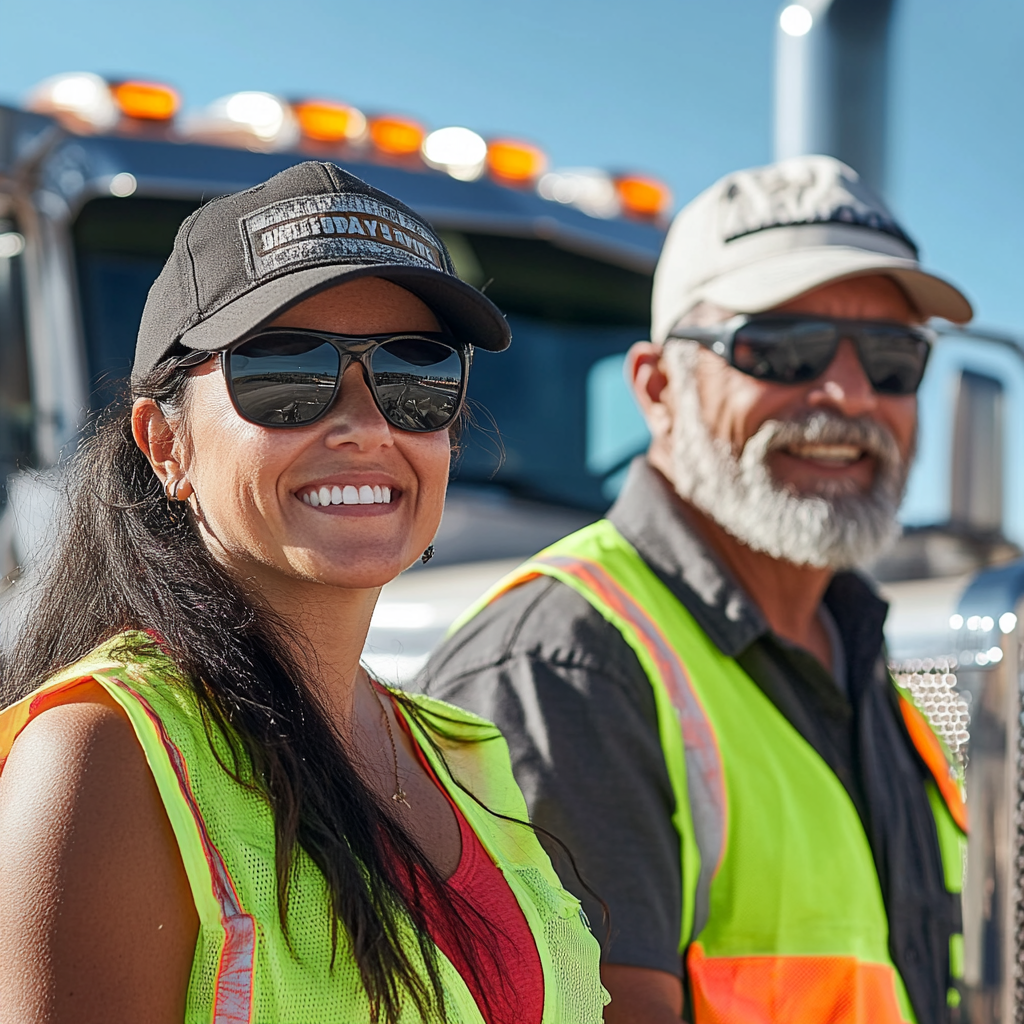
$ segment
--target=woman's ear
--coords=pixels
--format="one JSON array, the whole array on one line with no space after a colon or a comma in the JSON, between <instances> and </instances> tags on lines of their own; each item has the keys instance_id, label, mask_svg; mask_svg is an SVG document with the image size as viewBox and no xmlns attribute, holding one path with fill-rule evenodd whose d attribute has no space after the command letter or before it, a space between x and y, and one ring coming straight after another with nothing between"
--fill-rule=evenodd
<instances>
[{"instance_id":1,"label":"woman's ear","mask_svg":"<svg viewBox=\"0 0 1024 1024\"><path fill-rule=\"evenodd\" d=\"M186 467L180 462L181 442L176 431L157 402L150 398L140 398L134 402L132 412L132 428L135 441L150 463L166 494L174 500L187 500L194 491L186 475Z\"/></svg>"}]
</instances>

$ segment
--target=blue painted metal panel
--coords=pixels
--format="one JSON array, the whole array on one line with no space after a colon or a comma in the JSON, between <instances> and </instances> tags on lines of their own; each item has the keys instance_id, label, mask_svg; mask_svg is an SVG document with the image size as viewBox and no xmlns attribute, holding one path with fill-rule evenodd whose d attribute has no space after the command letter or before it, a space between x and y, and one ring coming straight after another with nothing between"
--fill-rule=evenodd
<instances>
[{"instance_id":1,"label":"blue painted metal panel","mask_svg":"<svg viewBox=\"0 0 1024 1024\"><path fill-rule=\"evenodd\" d=\"M987 616L997 620L1003 613L1015 611L1018 603L1024 595L1024 558L1006 565L982 571L971 581L960 600L957 612L966 619L975 616Z\"/></svg>"}]
</instances>

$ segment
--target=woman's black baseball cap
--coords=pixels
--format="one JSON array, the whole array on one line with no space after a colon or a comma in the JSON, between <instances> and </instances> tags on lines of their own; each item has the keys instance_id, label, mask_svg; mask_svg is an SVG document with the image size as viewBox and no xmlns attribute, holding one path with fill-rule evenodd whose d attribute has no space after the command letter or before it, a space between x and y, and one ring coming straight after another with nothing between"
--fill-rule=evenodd
<instances>
[{"instance_id":1,"label":"woman's black baseball cap","mask_svg":"<svg viewBox=\"0 0 1024 1024\"><path fill-rule=\"evenodd\" d=\"M492 351L503 351L511 341L510 327L497 307L479 291L459 279L448 250L432 228L405 204L331 163L310 161L293 166L258 186L207 202L181 225L170 257L148 294L137 341L131 381L138 382L168 357L193 351L218 351L264 325L301 300L344 280L372 276L392 281L414 294L433 310L459 341Z\"/></svg>"}]
</instances>

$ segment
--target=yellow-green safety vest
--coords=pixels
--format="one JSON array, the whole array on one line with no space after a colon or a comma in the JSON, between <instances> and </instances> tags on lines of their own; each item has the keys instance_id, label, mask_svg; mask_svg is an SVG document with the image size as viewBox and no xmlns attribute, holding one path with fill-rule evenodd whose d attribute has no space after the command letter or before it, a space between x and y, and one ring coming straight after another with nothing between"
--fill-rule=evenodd
<instances>
[{"instance_id":1,"label":"yellow-green safety vest","mask_svg":"<svg viewBox=\"0 0 1024 1024\"><path fill-rule=\"evenodd\" d=\"M733 658L724 655L698 626L692 616L609 521L603 520L555 543L502 580L452 626L452 633L506 591L540 575L556 578L583 596L620 633L636 654L652 685L663 752L675 800L673 821L681 842L682 922L680 953L684 956L696 1024L900 1024L916 1020L905 987L888 951L888 921L870 845L854 804L834 773ZM937 830L947 891L961 890L966 822L961 782L950 756L906 691L899 690L899 704L911 738L935 778L926 783ZM957 934L951 942L951 972L958 976L963 939Z\"/></svg>"},{"instance_id":2,"label":"yellow-green safety vest","mask_svg":"<svg viewBox=\"0 0 1024 1024\"><path fill-rule=\"evenodd\" d=\"M287 942L280 923L277 900L274 823L267 799L237 783L217 762L228 753L223 735L207 732L191 689L174 682L165 659L123 655L128 638L136 649L150 638L125 634L109 642L0 714L0 771L20 730L37 714L75 687L95 680L119 704L129 718L154 777L180 850L199 918L199 932L187 995L186 1024L358 1024L370 1021L370 1006L353 959L346 954L342 935L334 968L325 879L312 860L300 848L290 892ZM453 780L453 776L489 810L526 822L528 810L512 775L507 747L497 728L481 718L432 698L409 695L420 713L408 719L413 736L436 775L503 874L522 909L536 943L544 978L543 1024L599 1024L607 997L599 980L599 949L576 899L563 888L531 828L492 815ZM441 950L436 951L451 1024L484 1024L468 986ZM409 923L408 952L412 961L423 964ZM421 1020L410 1005L401 1015L402 1024ZM423 729L444 755L439 757Z\"/></svg>"}]
</instances>

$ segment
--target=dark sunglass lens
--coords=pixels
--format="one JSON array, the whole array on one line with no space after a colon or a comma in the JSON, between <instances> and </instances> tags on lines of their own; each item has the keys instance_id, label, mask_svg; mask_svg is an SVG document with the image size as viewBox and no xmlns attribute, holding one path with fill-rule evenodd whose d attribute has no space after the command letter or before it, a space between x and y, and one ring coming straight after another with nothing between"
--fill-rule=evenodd
<instances>
[{"instance_id":1,"label":"dark sunglass lens","mask_svg":"<svg viewBox=\"0 0 1024 1024\"><path fill-rule=\"evenodd\" d=\"M879 394L908 395L915 393L921 382L930 351L929 342L923 337L911 331L881 326L865 328L859 340L859 347L862 364L873 387Z\"/></svg>"},{"instance_id":2,"label":"dark sunglass lens","mask_svg":"<svg viewBox=\"0 0 1024 1024\"><path fill-rule=\"evenodd\" d=\"M371 361L374 387L383 412L392 424L402 429L421 432L443 428L453 420L458 411L463 385L463 363L457 351L445 344L427 339L410 337L397 339L380 345L372 354Z\"/></svg>"},{"instance_id":3,"label":"dark sunglass lens","mask_svg":"<svg viewBox=\"0 0 1024 1024\"><path fill-rule=\"evenodd\" d=\"M765 381L788 384L804 383L815 379L824 372L836 351L838 334L832 325L815 321L755 320L739 328L736 333L733 345L733 365L745 373Z\"/></svg>"},{"instance_id":4,"label":"dark sunglass lens","mask_svg":"<svg viewBox=\"0 0 1024 1024\"><path fill-rule=\"evenodd\" d=\"M317 339L286 334L267 334L242 345L230 353L228 363L234 397L240 412L254 422L268 426L305 424L315 419L331 404L337 386L340 356L334 347Z\"/></svg>"}]
</instances>

